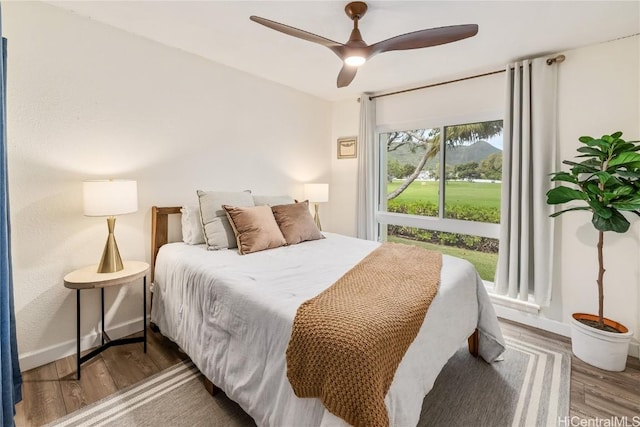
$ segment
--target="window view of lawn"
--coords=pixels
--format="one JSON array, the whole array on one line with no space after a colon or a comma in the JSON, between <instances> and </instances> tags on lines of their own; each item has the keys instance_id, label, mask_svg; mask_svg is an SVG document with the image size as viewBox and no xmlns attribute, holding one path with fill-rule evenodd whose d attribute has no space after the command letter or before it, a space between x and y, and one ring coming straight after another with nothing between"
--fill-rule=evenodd
<instances>
[{"instance_id":1,"label":"window view of lawn","mask_svg":"<svg viewBox=\"0 0 640 427\"><path fill-rule=\"evenodd\" d=\"M388 241L418 245L429 249L441 251L442 253L463 258L474 264L483 280L494 281L498 252L498 240L489 238L452 233L432 231L418 228L388 225ZM495 223L499 223L501 183L454 181L447 181L446 186L446 198L445 211L450 213L449 218ZM438 181L415 181L397 197L388 201L387 211L438 217L438 207L437 207L439 192ZM389 194L401 183L393 181L387 185Z\"/></svg>"},{"instance_id":2,"label":"window view of lawn","mask_svg":"<svg viewBox=\"0 0 640 427\"><path fill-rule=\"evenodd\" d=\"M472 206L478 208L488 208L494 210L497 217L495 221L486 221L489 222L499 223L501 184L500 182L480 182L458 181L447 181L445 190L446 194L445 212L447 206L453 207L458 206ZM388 205L396 205L416 203L429 203L437 207L439 196L439 181L431 180L429 181L415 181L397 197L388 201ZM401 185L402 180L394 180L387 185L387 194L392 192Z\"/></svg>"},{"instance_id":3,"label":"window view of lawn","mask_svg":"<svg viewBox=\"0 0 640 427\"><path fill-rule=\"evenodd\" d=\"M500 208L502 164L502 120L432 128L392 132L380 134L381 154L385 159L386 169L380 186L386 185L387 199L383 205L385 212L495 224L500 224ZM464 234L459 233L455 224L447 225L444 231L429 230L425 228L409 227L388 223L387 228L388 241L418 245L465 259L474 264L483 280L494 281L498 253L498 239ZM441 180L444 180L444 193L440 192ZM440 138L444 134L445 144L440 146ZM424 227L429 227L429 222L425 221ZM439 152L444 146L444 153ZM440 212L442 204L445 208Z\"/></svg>"}]
</instances>

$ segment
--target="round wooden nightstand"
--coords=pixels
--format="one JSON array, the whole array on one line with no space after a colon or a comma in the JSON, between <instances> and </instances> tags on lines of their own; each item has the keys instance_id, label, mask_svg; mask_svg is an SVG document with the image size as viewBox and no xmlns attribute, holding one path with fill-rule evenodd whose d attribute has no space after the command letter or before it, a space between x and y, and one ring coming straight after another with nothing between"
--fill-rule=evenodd
<instances>
[{"instance_id":1,"label":"round wooden nightstand","mask_svg":"<svg viewBox=\"0 0 640 427\"><path fill-rule=\"evenodd\" d=\"M146 278L150 269L148 263L137 261L123 261L124 269L113 273L97 273L97 265L88 266L71 272L64 277L64 286L70 289L75 289L77 302L76 306L77 314L77 378L80 379L81 371L81 364L97 355L111 346L140 342L144 342L144 352L147 352L146 309ZM127 284L141 278L143 279L143 337L112 339L106 334L104 326L104 288ZM80 357L80 290L100 288L101 292L101 346Z\"/></svg>"}]
</instances>

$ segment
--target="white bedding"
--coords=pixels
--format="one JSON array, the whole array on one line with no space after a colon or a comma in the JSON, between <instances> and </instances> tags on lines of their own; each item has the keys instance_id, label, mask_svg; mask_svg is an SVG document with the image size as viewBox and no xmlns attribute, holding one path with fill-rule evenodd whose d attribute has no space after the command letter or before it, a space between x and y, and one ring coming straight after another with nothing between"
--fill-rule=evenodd
<instances>
[{"instance_id":1,"label":"white bedding","mask_svg":"<svg viewBox=\"0 0 640 427\"><path fill-rule=\"evenodd\" d=\"M153 303L151 318L164 335L176 342L191 358L200 371L252 416L259 426L330 426L347 424L326 410L318 398L296 398L287 380L285 354L294 318L299 305L328 287L380 244L324 232L328 238L241 256L235 250L207 251L205 247L174 243L161 247L156 261ZM430 307L421 330L400 364L385 400L392 426L415 426L419 419L423 399L432 387L440 370L478 326L480 333L480 354L486 361L492 361L504 351L504 343L497 320L481 280L471 264L458 258L444 256L440 288Z\"/></svg>"}]
</instances>

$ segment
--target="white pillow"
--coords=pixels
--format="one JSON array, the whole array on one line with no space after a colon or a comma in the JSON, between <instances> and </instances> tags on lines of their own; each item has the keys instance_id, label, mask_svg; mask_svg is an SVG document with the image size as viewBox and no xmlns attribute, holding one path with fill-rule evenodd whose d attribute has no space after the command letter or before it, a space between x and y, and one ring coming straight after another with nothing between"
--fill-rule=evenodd
<instances>
[{"instance_id":1,"label":"white pillow","mask_svg":"<svg viewBox=\"0 0 640 427\"><path fill-rule=\"evenodd\" d=\"M284 195L282 196L264 196L254 195L253 199L255 206L267 205L270 206L285 205L294 203L294 199L292 197Z\"/></svg>"},{"instance_id":2,"label":"white pillow","mask_svg":"<svg viewBox=\"0 0 640 427\"><path fill-rule=\"evenodd\" d=\"M204 244L205 240L202 222L200 216L200 207L195 205L193 206L183 206L181 209L182 217L181 215L182 233L183 242L190 245Z\"/></svg>"},{"instance_id":3,"label":"white pillow","mask_svg":"<svg viewBox=\"0 0 640 427\"><path fill-rule=\"evenodd\" d=\"M227 217L226 212L222 206L227 205L237 207L251 207L255 206L250 191L237 192L205 191L197 190L199 200L200 210L200 215L204 232L205 242L209 250L216 250L237 247L236 237Z\"/></svg>"}]
</instances>

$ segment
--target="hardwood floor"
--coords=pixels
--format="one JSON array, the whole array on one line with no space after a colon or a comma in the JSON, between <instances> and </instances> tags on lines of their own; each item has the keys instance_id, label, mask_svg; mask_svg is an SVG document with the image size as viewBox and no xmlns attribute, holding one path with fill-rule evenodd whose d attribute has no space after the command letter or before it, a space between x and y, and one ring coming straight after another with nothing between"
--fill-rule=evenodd
<instances>
[{"instance_id":1,"label":"hardwood floor","mask_svg":"<svg viewBox=\"0 0 640 427\"><path fill-rule=\"evenodd\" d=\"M187 357L184 353L180 352L176 345L158 333L148 330L148 349L145 355L142 343L111 347L95 358L83 364L80 382L76 378L76 359L73 355L23 373L23 401L16 406L15 426L42 426L78 409L101 399L115 392L174 365ZM131 336L142 336L141 332Z\"/></svg>"},{"instance_id":2,"label":"hardwood floor","mask_svg":"<svg viewBox=\"0 0 640 427\"><path fill-rule=\"evenodd\" d=\"M41 426L163 370L186 358L173 343L159 334L148 331L148 352L144 354L142 343L113 347L83 365L81 381L77 381L75 375L75 356L71 356L23 373L23 401L18 404L15 420L16 426ZM629 423L633 426L633 416L640 416L640 360L629 357L626 371L618 373L606 372L590 366L572 356L570 415L584 419L594 418L609 419L626 416ZM501 319L501 325L505 335L535 343L539 343L560 350L570 352L570 339Z\"/></svg>"},{"instance_id":3,"label":"hardwood floor","mask_svg":"<svg viewBox=\"0 0 640 427\"><path fill-rule=\"evenodd\" d=\"M608 372L589 365L572 355L570 398L570 416L574 416L580 419L608 419L626 417L629 426L640 425L640 359L628 357L626 370L622 372ZM522 339L533 343L538 342L569 352L571 351L570 339L548 332L500 319L500 323L505 336L510 336ZM565 424L566 425L627 425L625 424L575 424Z\"/></svg>"}]
</instances>

